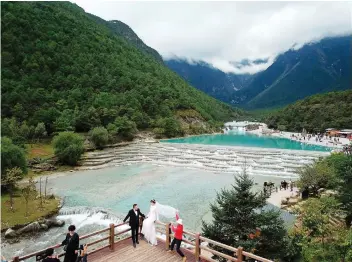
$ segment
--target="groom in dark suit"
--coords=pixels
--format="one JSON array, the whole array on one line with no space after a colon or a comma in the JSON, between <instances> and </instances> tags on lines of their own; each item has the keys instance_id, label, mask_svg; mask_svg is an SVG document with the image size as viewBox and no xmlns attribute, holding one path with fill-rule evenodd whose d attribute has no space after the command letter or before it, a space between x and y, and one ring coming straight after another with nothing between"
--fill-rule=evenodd
<instances>
[{"instance_id":1,"label":"groom in dark suit","mask_svg":"<svg viewBox=\"0 0 352 262\"><path fill-rule=\"evenodd\" d=\"M134 208L130 210L127 215L123 221L124 223L129 217L129 225L131 228L132 236L133 246L136 247L136 243L139 244L138 239L139 220L140 216L144 218L146 216L140 212L140 209L139 209L137 204L134 204L133 207Z\"/></svg>"}]
</instances>

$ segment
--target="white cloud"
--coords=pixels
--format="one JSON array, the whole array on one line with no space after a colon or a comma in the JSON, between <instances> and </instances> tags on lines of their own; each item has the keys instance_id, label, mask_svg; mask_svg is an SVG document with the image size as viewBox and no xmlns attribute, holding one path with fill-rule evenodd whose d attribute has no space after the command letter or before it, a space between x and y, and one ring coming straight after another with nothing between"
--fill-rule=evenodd
<instances>
[{"instance_id":1,"label":"white cloud","mask_svg":"<svg viewBox=\"0 0 352 262\"><path fill-rule=\"evenodd\" d=\"M318 40L324 37L352 33L352 4L348 2L182 2L139 2L85 1L79 0L75 2L87 11L108 20L119 20L129 25L146 44L154 48L166 59L174 57L183 57L189 60L204 61L226 72L245 73L254 73L265 69L272 63L277 55L289 49L295 44L300 46L311 41ZM267 64L252 64L238 69L230 62L238 62L244 59L254 60L270 58Z\"/></svg>"}]
</instances>

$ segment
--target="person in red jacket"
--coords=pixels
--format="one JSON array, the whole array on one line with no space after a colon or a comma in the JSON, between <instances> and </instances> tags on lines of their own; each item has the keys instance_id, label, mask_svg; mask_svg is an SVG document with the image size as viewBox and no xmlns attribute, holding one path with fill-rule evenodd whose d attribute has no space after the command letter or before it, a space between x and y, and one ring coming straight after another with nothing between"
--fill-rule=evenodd
<instances>
[{"instance_id":1,"label":"person in red jacket","mask_svg":"<svg viewBox=\"0 0 352 262\"><path fill-rule=\"evenodd\" d=\"M177 253L184 259L181 261L185 262L187 258L185 256L180 249L181 244L183 236L183 226L182 219L179 218L179 215L177 211L176 216L176 223L177 223L176 227L173 225L171 225L171 228L174 233L174 238L171 244L171 250L168 252L173 252L173 250L176 243L176 249Z\"/></svg>"}]
</instances>

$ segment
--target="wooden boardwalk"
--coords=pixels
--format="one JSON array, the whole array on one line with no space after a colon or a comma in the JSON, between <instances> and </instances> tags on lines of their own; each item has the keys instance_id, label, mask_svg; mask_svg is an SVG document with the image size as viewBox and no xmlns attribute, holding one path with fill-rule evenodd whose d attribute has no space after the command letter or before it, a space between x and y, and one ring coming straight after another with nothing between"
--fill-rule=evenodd
<instances>
[{"instance_id":1,"label":"wooden boardwalk","mask_svg":"<svg viewBox=\"0 0 352 262\"><path fill-rule=\"evenodd\" d=\"M88 261L99 262L111 261L112 262L172 262L183 261L177 252L171 253L167 251L169 247L172 236L170 228L171 223L162 223L156 220L156 231L164 235L164 238L158 238L158 246L151 246L145 240L141 239L139 244L134 249L131 238L128 234L130 229L121 229L121 227L126 226L127 222L120 224L112 224L107 228L102 229L80 237L80 241L95 236L100 236L100 238L91 242L87 243L88 249ZM252 258L262 262L274 262L270 260L263 258L251 253L245 252L242 247L235 248L215 241L202 236L198 233L195 233L184 230L184 234L183 243L188 244L190 249L180 248L186 256L188 262L214 262L218 261L211 258L214 254L228 261L237 262L243 262L245 257ZM45 253L46 248L20 257L18 256L13 257L13 262L17 262L32 258ZM227 250L227 254L214 250L215 246L222 248L223 250ZM62 245L59 244L51 247L58 248ZM202 242L209 243L203 247ZM65 256L62 252L59 257ZM100 247L94 246L99 243ZM121 230L116 230L120 228Z\"/></svg>"},{"instance_id":2,"label":"wooden boardwalk","mask_svg":"<svg viewBox=\"0 0 352 262\"><path fill-rule=\"evenodd\" d=\"M177 252L171 253L165 251L165 242L158 241L158 246L152 246L144 240L140 240L135 249L130 238L122 241L115 244L114 251L110 251L108 247L96 253L89 255L88 260L94 262L103 262L107 261L116 262L150 262L178 262L182 261L182 259ZM188 262L196 262L195 257L184 250L182 251L186 256Z\"/></svg>"}]
</instances>

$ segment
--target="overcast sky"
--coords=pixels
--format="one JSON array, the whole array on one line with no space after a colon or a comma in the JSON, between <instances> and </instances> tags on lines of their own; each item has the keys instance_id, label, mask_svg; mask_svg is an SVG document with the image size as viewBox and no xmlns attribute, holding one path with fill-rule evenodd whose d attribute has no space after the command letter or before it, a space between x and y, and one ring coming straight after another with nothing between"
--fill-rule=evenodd
<instances>
[{"instance_id":1,"label":"overcast sky","mask_svg":"<svg viewBox=\"0 0 352 262\"><path fill-rule=\"evenodd\" d=\"M129 25L145 43L158 51L165 59L178 57L196 61L201 60L209 63L225 72L246 73L254 73L267 68L273 61L277 55L289 49L295 44L301 45L328 36L340 35L352 32L352 2L185 2L152 2L86 1L76 0L75 2L88 12L107 20L119 20ZM229 62L238 62L244 59L269 59L267 64L251 65L238 69Z\"/></svg>"}]
</instances>

